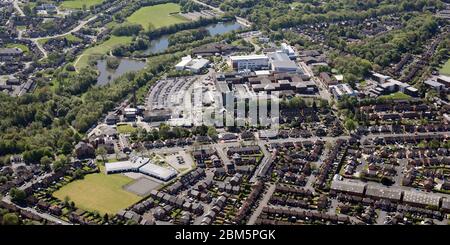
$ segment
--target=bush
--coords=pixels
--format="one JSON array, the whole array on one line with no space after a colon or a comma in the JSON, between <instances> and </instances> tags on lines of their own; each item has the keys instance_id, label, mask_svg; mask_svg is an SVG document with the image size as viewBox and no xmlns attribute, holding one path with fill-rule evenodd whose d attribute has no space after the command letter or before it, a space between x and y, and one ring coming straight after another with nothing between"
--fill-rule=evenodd
<instances>
[{"instance_id":1,"label":"bush","mask_svg":"<svg viewBox=\"0 0 450 245\"><path fill-rule=\"evenodd\" d=\"M109 69L113 69L114 70L118 68L120 64L120 59L117 59L119 58L109 56L109 57L106 58L106 64Z\"/></svg>"}]
</instances>

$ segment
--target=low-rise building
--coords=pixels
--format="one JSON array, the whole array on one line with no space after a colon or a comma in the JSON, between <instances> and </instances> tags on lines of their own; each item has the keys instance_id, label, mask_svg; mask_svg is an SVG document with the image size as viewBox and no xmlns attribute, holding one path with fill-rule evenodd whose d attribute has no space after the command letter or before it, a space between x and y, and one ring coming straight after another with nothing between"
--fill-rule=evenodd
<instances>
[{"instance_id":1,"label":"low-rise building","mask_svg":"<svg viewBox=\"0 0 450 245\"><path fill-rule=\"evenodd\" d=\"M246 55L242 56L230 56L229 60L229 64L233 69L238 71L247 70L257 70L268 69L269 67L269 57L266 55Z\"/></svg>"},{"instance_id":2,"label":"low-rise building","mask_svg":"<svg viewBox=\"0 0 450 245\"><path fill-rule=\"evenodd\" d=\"M364 194L366 184L365 183L350 181L344 181L334 180L331 185L331 189L332 191L346 193L354 195L361 196Z\"/></svg>"},{"instance_id":3,"label":"low-rise building","mask_svg":"<svg viewBox=\"0 0 450 245\"><path fill-rule=\"evenodd\" d=\"M404 191L403 200L404 203L409 204L414 206L425 207L430 206L435 207L439 207L441 197L437 195L433 194L414 191Z\"/></svg>"},{"instance_id":4,"label":"low-rise building","mask_svg":"<svg viewBox=\"0 0 450 245\"><path fill-rule=\"evenodd\" d=\"M202 58L193 58L189 55L187 56L182 58L182 60L177 64L176 64L175 68L180 71L182 70L186 70L191 71L195 73L199 73L201 70L209 65L210 61L206 59Z\"/></svg>"},{"instance_id":5,"label":"low-rise building","mask_svg":"<svg viewBox=\"0 0 450 245\"><path fill-rule=\"evenodd\" d=\"M341 84L333 85L329 87L333 95L336 99L339 99L344 96L357 96L358 92L358 91L355 90L349 85L345 83L346 84Z\"/></svg>"},{"instance_id":6,"label":"low-rise building","mask_svg":"<svg viewBox=\"0 0 450 245\"><path fill-rule=\"evenodd\" d=\"M275 72L290 72L294 73L302 71L298 65L293 61L290 58L286 53L282 52L272 52L274 53L269 53L268 56L270 58L270 62L271 70Z\"/></svg>"},{"instance_id":7,"label":"low-rise building","mask_svg":"<svg viewBox=\"0 0 450 245\"><path fill-rule=\"evenodd\" d=\"M366 196L370 197L377 200L380 199L385 199L396 202L400 202L402 195L402 190L399 189L382 187L383 186L368 185L366 189Z\"/></svg>"}]
</instances>

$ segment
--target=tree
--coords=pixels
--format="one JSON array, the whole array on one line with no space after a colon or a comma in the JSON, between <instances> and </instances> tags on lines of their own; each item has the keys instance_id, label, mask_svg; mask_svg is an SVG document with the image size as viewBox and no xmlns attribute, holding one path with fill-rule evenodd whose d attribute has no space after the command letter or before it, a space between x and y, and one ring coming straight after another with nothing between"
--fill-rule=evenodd
<instances>
[{"instance_id":1,"label":"tree","mask_svg":"<svg viewBox=\"0 0 450 245\"><path fill-rule=\"evenodd\" d=\"M384 185L389 186L393 184L392 181L392 179L388 177L384 176L381 178L381 183Z\"/></svg>"},{"instance_id":2,"label":"tree","mask_svg":"<svg viewBox=\"0 0 450 245\"><path fill-rule=\"evenodd\" d=\"M207 135L213 139L213 140L217 139L218 135L217 130L216 131L215 127L208 127Z\"/></svg>"},{"instance_id":3,"label":"tree","mask_svg":"<svg viewBox=\"0 0 450 245\"><path fill-rule=\"evenodd\" d=\"M102 158L103 163L106 163L106 159L107 151L105 147L101 146L102 147L98 147L96 151L96 155L99 156L103 157Z\"/></svg>"},{"instance_id":4,"label":"tree","mask_svg":"<svg viewBox=\"0 0 450 245\"><path fill-rule=\"evenodd\" d=\"M103 220L105 223L109 222L109 217L107 213L105 213L104 217L103 215Z\"/></svg>"},{"instance_id":5,"label":"tree","mask_svg":"<svg viewBox=\"0 0 450 245\"><path fill-rule=\"evenodd\" d=\"M52 159L50 157L46 156L45 156L41 158L40 163L41 164L43 169L45 170L49 169L52 162Z\"/></svg>"},{"instance_id":6,"label":"tree","mask_svg":"<svg viewBox=\"0 0 450 245\"><path fill-rule=\"evenodd\" d=\"M56 171L60 169L69 163L69 159L64 155L60 155L58 160L55 161L53 165L53 170Z\"/></svg>"},{"instance_id":7,"label":"tree","mask_svg":"<svg viewBox=\"0 0 450 245\"><path fill-rule=\"evenodd\" d=\"M12 188L10 191L11 200L16 203L17 203L21 204L25 202L26 196L26 195L25 191L16 188Z\"/></svg>"},{"instance_id":8,"label":"tree","mask_svg":"<svg viewBox=\"0 0 450 245\"><path fill-rule=\"evenodd\" d=\"M357 126L355 121L349 118L349 120L348 118L345 122L345 127L348 131L352 131L356 129L356 125Z\"/></svg>"},{"instance_id":9,"label":"tree","mask_svg":"<svg viewBox=\"0 0 450 245\"><path fill-rule=\"evenodd\" d=\"M65 196L64 199L64 206L68 207L69 206L70 198L69 196Z\"/></svg>"},{"instance_id":10,"label":"tree","mask_svg":"<svg viewBox=\"0 0 450 245\"><path fill-rule=\"evenodd\" d=\"M8 213L3 216L3 225L17 225L19 224L19 220L18 216L14 213Z\"/></svg>"}]
</instances>

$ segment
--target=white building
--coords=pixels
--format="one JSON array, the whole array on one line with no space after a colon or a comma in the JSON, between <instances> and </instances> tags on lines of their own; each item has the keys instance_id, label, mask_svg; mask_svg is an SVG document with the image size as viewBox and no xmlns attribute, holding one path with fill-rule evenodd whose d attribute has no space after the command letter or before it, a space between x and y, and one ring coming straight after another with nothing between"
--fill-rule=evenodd
<instances>
[{"instance_id":1,"label":"white building","mask_svg":"<svg viewBox=\"0 0 450 245\"><path fill-rule=\"evenodd\" d=\"M235 70L241 71L242 70L257 70L268 69L269 67L269 57L265 55L247 55L243 56L230 56L229 63L230 66Z\"/></svg>"},{"instance_id":2,"label":"white building","mask_svg":"<svg viewBox=\"0 0 450 245\"><path fill-rule=\"evenodd\" d=\"M206 59L202 58L197 58L193 59L190 55L187 56L182 58L181 62L180 62L175 66L176 70L187 70L191 71L195 73L199 73L201 70L209 65L210 61Z\"/></svg>"},{"instance_id":3,"label":"white building","mask_svg":"<svg viewBox=\"0 0 450 245\"><path fill-rule=\"evenodd\" d=\"M129 160L125 161L115 162L109 163L105 163L105 170L107 174L119 173L126 172L138 172L140 167L150 162L150 158L146 158L136 157L138 158L133 158Z\"/></svg>"},{"instance_id":4,"label":"white building","mask_svg":"<svg viewBox=\"0 0 450 245\"><path fill-rule=\"evenodd\" d=\"M281 43L281 48L283 52L287 54L290 59L295 59L297 57L297 53L295 51L292 46L291 46L286 43Z\"/></svg>"},{"instance_id":5,"label":"white building","mask_svg":"<svg viewBox=\"0 0 450 245\"><path fill-rule=\"evenodd\" d=\"M411 96L417 96L418 91L419 90L413 87L408 84L404 83L394 79L389 79L384 83L380 84L380 87L384 89L385 93L387 93L387 94L399 91L403 93L407 94Z\"/></svg>"},{"instance_id":6,"label":"white building","mask_svg":"<svg viewBox=\"0 0 450 245\"><path fill-rule=\"evenodd\" d=\"M338 85L334 85L330 86L330 89L334 96L334 97L338 99L345 95L350 96L355 96L359 93L357 91L352 88L347 84L336 84Z\"/></svg>"},{"instance_id":7,"label":"white building","mask_svg":"<svg viewBox=\"0 0 450 245\"><path fill-rule=\"evenodd\" d=\"M164 167L154 164L149 158L141 157L134 157L127 161L115 162L109 163L105 163L105 168L106 174L122 173L127 172L138 172L164 181L168 181L172 178L177 176L177 172L172 168Z\"/></svg>"},{"instance_id":8,"label":"white building","mask_svg":"<svg viewBox=\"0 0 450 245\"><path fill-rule=\"evenodd\" d=\"M302 71L298 65L293 61L292 61L286 53L282 52L274 52L268 54L270 61L271 70L277 72L300 72Z\"/></svg>"},{"instance_id":9,"label":"white building","mask_svg":"<svg viewBox=\"0 0 450 245\"><path fill-rule=\"evenodd\" d=\"M143 166L139 169L140 172L155 178L165 181L167 181L171 179L177 175L177 173L174 169L170 168L163 167L152 163L148 163Z\"/></svg>"}]
</instances>

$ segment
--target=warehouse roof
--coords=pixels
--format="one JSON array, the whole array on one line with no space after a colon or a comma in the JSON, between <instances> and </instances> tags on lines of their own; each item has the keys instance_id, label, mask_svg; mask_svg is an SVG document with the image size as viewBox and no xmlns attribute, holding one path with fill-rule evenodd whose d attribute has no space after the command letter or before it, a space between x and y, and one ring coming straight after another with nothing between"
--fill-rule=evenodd
<instances>
[{"instance_id":1,"label":"warehouse roof","mask_svg":"<svg viewBox=\"0 0 450 245\"><path fill-rule=\"evenodd\" d=\"M404 194L403 201L406 202L413 204L439 206L439 202L441 198L442 197L432 194L414 191L405 191Z\"/></svg>"},{"instance_id":2,"label":"warehouse roof","mask_svg":"<svg viewBox=\"0 0 450 245\"><path fill-rule=\"evenodd\" d=\"M337 191L341 192L345 192L357 194L363 194L366 185L365 183L349 181L333 181L331 185L331 189Z\"/></svg>"},{"instance_id":3,"label":"warehouse roof","mask_svg":"<svg viewBox=\"0 0 450 245\"><path fill-rule=\"evenodd\" d=\"M402 193L401 189L388 188L380 186L370 185L368 185L366 191L366 195L370 197L375 197L392 200L399 201L400 201Z\"/></svg>"}]
</instances>

